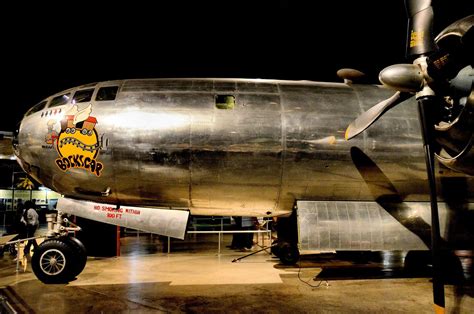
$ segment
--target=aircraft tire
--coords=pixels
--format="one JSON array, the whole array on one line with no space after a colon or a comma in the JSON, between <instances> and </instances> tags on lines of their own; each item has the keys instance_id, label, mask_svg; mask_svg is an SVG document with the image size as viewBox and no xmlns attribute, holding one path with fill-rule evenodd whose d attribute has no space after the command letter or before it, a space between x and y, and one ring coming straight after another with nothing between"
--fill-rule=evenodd
<instances>
[{"instance_id":1,"label":"aircraft tire","mask_svg":"<svg viewBox=\"0 0 474 314\"><path fill-rule=\"evenodd\" d=\"M426 272L429 268L428 264L431 264L431 255L430 251L419 251L413 250L415 251L410 251L406 254L404 262L404 271L410 274L414 274L422 272Z\"/></svg>"},{"instance_id":2,"label":"aircraft tire","mask_svg":"<svg viewBox=\"0 0 474 314\"><path fill-rule=\"evenodd\" d=\"M274 256L279 257L280 253L280 245L278 241L279 240L274 240L272 243L271 252Z\"/></svg>"},{"instance_id":3,"label":"aircraft tire","mask_svg":"<svg viewBox=\"0 0 474 314\"><path fill-rule=\"evenodd\" d=\"M75 267L73 271L72 272L73 278L79 275L83 270L86 264L87 260L87 252L85 247L82 242L78 239L74 237L64 237L66 238L61 238L61 240L69 242L73 249L73 250L75 257Z\"/></svg>"},{"instance_id":4,"label":"aircraft tire","mask_svg":"<svg viewBox=\"0 0 474 314\"><path fill-rule=\"evenodd\" d=\"M43 242L34 252L31 261L32 270L39 280L46 284L59 283L67 283L75 277L74 272L78 269L73 246L69 241L65 241L61 239L51 239Z\"/></svg>"},{"instance_id":5,"label":"aircraft tire","mask_svg":"<svg viewBox=\"0 0 474 314\"><path fill-rule=\"evenodd\" d=\"M296 245L293 244L293 245L287 242L283 242L280 246L279 251L279 256L278 256L281 262L286 265L294 265L298 261L300 256L299 251Z\"/></svg>"}]
</instances>

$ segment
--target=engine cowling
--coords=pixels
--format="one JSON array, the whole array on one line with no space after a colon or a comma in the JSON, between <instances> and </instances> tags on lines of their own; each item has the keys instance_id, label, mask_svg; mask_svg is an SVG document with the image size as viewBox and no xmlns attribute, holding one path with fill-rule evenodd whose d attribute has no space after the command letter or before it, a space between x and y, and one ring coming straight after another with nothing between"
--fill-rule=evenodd
<instances>
[{"instance_id":1,"label":"engine cowling","mask_svg":"<svg viewBox=\"0 0 474 314\"><path fill-rule=\"evenodd\" d=\"M432 57L429 63L428 72L433 79L434 87L444 95L437 124L435 125L436 135L436 140L439 145L436 152L437 158L442 164L454 170L474 175L474 150L473 146L474 134L474 95L473 88L474 72L473 68L474 42L474 14L455 22L446 28L436 37L435 41L439 49Z\"/></svg>"},{"instance_id":2,"label":"engine cowling","mask_svg":"<svg viewBox=\"0 0 474 314\"><path fill-rule=\"evenodd\" d=\"M439 145L436 155L437 159L444 165L454 170L463 172L474 176L474 149L473 145L474 137L474 93L472 90L469 96L456 101L465 102L457 117L452 120L447 122L442 120L435 126L436 134L436 140ZM454 106L462 106L462 104L458 104Z\"/></svg>"}]
</instances>

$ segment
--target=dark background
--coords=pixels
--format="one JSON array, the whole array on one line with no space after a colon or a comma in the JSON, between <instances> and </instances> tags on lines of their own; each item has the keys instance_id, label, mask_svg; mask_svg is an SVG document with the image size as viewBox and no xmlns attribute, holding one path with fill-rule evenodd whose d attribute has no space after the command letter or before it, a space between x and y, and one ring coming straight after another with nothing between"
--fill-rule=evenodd
<instances>
[{"instance_id":1,"label":"dark background","mask_svg":"<svg viewBox=\"0 0 474 314\"><path fill-rule=\"evenodd\" d=\"M336 71L343 67L354 67L369 74L370 82L377 83L377 73L389 64L405 62L406 18L403 0L301 1L241 1L231 2L223 0L219 2L193 1L174 1L170 4L157 4L150 1L88 3L84 1L66 4L62 1L46 5L44 1L3 4L0 15L2 72L2 130L12 130L27 109L49 95L74 86L97 81L131 78L166 77L218 77L337 81ZM441 0L435 8L435 34L455 20L474 13L472 0Z\"/></svg>"}]
</instances>

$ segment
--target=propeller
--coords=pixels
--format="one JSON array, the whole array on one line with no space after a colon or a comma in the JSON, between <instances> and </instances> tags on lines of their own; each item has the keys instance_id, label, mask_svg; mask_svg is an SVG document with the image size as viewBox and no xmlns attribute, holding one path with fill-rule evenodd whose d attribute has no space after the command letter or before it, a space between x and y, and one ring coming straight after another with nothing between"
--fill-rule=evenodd
<instances>
[{"instance_id":1,"label":"propeller","mask_svg":"<svg viewBox=\"0 0 474 314\"><path fill-rule=\"evenodd\" d=\"M347 140L356 136L369 127L386 112L415 94L418 105L419 119L422 135L430 194L431 216L431 247L433 258L433 299L436 313L444 313L445 305L444 288L441 273L440 243L441 239L440 235L434 166L435 125L440 121L439 116L446 104L444 97L452 88L456 89L464 85L459 83L455 78L462 68L472 63L472 52L466 47L472 40L473 34L474 15L465 18L454 23L441 32L435 40L432 34L434 13L431 0L404 0L408 17L407 57L413 60L413 64L400 64L389 66L380 72L379 79L384 85L397 91L393 96L377 104L362 114L348 126L345 136Z\"/></svg>"},{"instance_id":2,"label":"propeller","mask_svg":"<svg viewBox=\"0 0 474 314\"><path fill-rule=\"evenodd\" d=\"M409 39L407 43L407 53L410 58L415 58L412 64L396 64L383 69L379 74L379 80L384 86L397 91L394 95L387 99L382 101L362 114L348 126L345 136L346 140L350 140L365 130L386 112L404 101L416 93L418 99L421 93L425 94L430 93L434 96L441 96L449 94L450 90L468 95L472 88L472 82L474 75L472 67L474 62L473 56L474 52L473 44L474 40L474 14L455 22L443 30L436 38L437 45L433 44L431 32L432 16L432 6L426 7L409 5L413 2L427 3L432 1L406 0L407 11L410 18L409 29ZM410 8L423 8L421 13L413 13ZM419 23L416 18L422 19L427 25ZM416 31L411 28L416 25L421 29Z\"/></svg>"}]
</instances>

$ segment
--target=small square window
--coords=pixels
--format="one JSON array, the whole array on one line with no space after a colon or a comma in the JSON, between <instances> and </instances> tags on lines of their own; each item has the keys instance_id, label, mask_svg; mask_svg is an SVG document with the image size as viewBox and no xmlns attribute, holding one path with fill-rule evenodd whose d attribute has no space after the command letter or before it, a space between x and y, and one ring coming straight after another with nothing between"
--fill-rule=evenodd
<instances>
[{"instance_id":1,"label":"small square window","mask_svg":"<svg viewBox=\"0 0 474 314\"><path fill-rule=\"evenodd\" d=\"M235 105L235 96L231 95L217 95L216 98L216 102L215 104L217 109L234 109Z\"/></svg>"}]
</instances>

